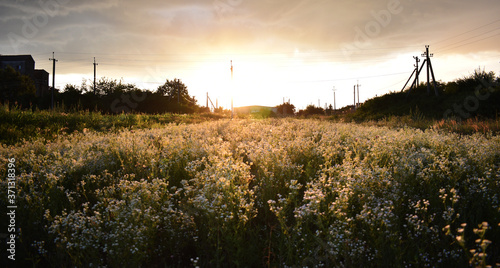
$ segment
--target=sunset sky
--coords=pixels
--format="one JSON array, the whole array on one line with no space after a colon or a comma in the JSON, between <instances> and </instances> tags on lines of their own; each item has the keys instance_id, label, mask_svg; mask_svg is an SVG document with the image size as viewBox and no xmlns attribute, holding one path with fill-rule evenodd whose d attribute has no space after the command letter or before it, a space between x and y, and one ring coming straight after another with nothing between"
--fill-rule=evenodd
<instances>
[{"instance_id":1,"label":"sunset sky","mask_svg":"<svg viewBox=\"0 0 500 268\"><path fill-rule=\"evenodd\" d=\"M304 108L309 104L333 104L333 87L336 88L337 108L353 104L353 87L359 79L361 102L374 96L400 90L413 70L414 56L420 56L425 49L425 45L429 45L435 74L438 80L449 81L469 74L479 67L500 74L500 0L375 0L371 1L349 0L217 0L200 1L176 0L165 1L97 0L86 1L68 0L0 0L0 54L32 54L38 69L46 69L52 76L52 51L58 61L56 67L56 88L62 88L67 84L81 85L83 79L93 80L93 57L97 62L97 76L118 79L135 84L140 88L154 90L168 79L179 78L186 84L191 95L195 96L200 104L205 104L207 91L213 100L218 99L220 105L229 108L232 93L235 106L256 105L276 106L285 98L298 108ZM231 83L230 60L234 64L234 79Z\"/></svg>"}]
</instances>

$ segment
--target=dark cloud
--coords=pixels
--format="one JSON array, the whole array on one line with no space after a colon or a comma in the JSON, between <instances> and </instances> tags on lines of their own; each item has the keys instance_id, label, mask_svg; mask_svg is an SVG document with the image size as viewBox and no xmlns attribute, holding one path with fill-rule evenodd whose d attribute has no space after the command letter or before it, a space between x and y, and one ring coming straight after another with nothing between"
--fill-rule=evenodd
<instances>
[{"instance_id":1,"label":"dark cloud","mask_svg":"<svg viewBox=\"0 0 500 268\"><path fill-rule=\"evenodd\" d=\"M500 21L486 26L498 18L500 2L496 0L443 0L439 1L423 0L378 0L374 1L330 0L233 0L193 1L178 0L172 1L93 0L87 1L64 0L18 1L0 1L0 54L28 53L32 54L56 52L62 53L110 55L145 54L158 54L156 60L165 61L183 55L219 53L281 53L292 53L296 51L325 52L313 60L338 61L379 59L394 53L422 50L424 44L431 44L435 50L444 53L467 53L492 50L498 51ZM476 27L477 31L459 35Z\"/></svg>"},{"instance_id":2,"label":"dark cloud","mask_svg":"<svg viewBox=\"0 0 500 268\"><path fill-rule=\"evenodd\" d=\"M89 44L104 48L125 38L130 38L120 47L112 49L126 49L127 45L136 43L144 45L143 40L162 42L166 46L186 45L185 42L204 42L215 45L221 45L227 42L231 44L248 45L241 49L250 50L260 42L282 44L288 49L290 44L307 49L337 49L342 44L349 44L355 42L358 29L366 32L367 24L387 19L384 14L390 14L387 24L371 31L377 33L370 37L370 41L374 46L378 44L404 46L405 41L408 45L423 42L431 42L449 34L457 33L468 26L480 24L494 18L500 5L496 0L469 1L465 0L453 1L403 0L355 1L267 0L260 1L240 0L188 1L121 1L115 0L97 1L46 0L48 1L9 1L0 3L1 41L2 50L12 51L9 47L8 33L12 33L29 41L26 48L36 46L66 43L75 45L75 39L93 39L88 42L81 42L86 46L76 46L73 50L88 49ZM396 13L386 13L392 7L400 11Z\"/></svg>"}]
</instances>

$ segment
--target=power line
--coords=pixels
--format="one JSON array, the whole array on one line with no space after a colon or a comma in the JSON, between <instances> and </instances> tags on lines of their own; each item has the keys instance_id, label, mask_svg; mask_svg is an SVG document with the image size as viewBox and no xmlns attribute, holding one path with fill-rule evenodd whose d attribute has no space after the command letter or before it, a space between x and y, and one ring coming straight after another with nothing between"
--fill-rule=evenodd
<instances>
[{"instance_id":1,"label":"power line","mask_svg":"<svg viewBox=\"0 0 500 268\"><path fill-rule=\"evenodd\" d=\"M494 38L492 37L500 36L500 33L490 36L477 40L460 45L449 48L448 49L440 50L440 52L449 51L449 50L461 47L472 44L478 42L483 41L487 39ZM497 30L499 29L494 29Z\"/></svg>"},{"instance_id":2,"label":"power line","mask_svg":"<svg viewBox=\"0 0 500 268\"><path fill-rule=\"evenodd\" d=\"M281 52L270 52L266 53L260 52L250 53L195 53L178 51L178 53L104 53L82 52L57 52L63 55L85 55L92 54L105 56L99 60L103 67L108 66L106 70L110 70L109 66L118 66L122 68L132 69L155 63L159 66L180 72L180 71L199 70L200 68L196 66L189 66L189 64L219 62L223 60L229 55L235 55L242 58L246 58L245 62L258 62L262 60L269 60L273 62L273 66L284 66L290 70L316 65L320 62L327 64L335 64L337 59L343 59L343 53L339 50L309 50L298 52L291 51ZM491 30L485 28L500 22L500 18L493 21L456 35L441 40L433 44L441 44L446 41L452 40L483 28L483 33L477 34L471 37L467 37L452 44L445 45L437 50L440 52L447 51L498 36L500 34L495 34L491 36L481 37L500 29L499 27ZM363 48L355 49L364 55L353 55L355 58L348 61L350 65L359 64L365 64L388 61L385 59L379 58L367 60L365 56L380 52L382 50L391 50L403 48L407 49L414 46L402 46L398 47ZM330 82L359 79L368 79L403 74L407 72L357 77L331 79L295 81L300 83L307 82ZM63 66L71 65L77 68L82 61L82 67L88 60L87 58L77 57L73 56L71 60L64 60ZM163 63L157 59L160 56L171 57ZM288 64L296 59L299 65L296 66ZM127 57L138 56L144 57L141 59L132 59ZM199 59L199 56L210 56L206 58ZM144 83L163 83L161 82L141 82ZM240 65L245 64L242 61Z\"/></svg>"},{"instance_id":3,"label":"power line","mask_svg":"<svg viewBox=\"0 0 500 268\"><path fill-rule=\"evenodd\" d=\"M405 81L406 79L407 78L403 79L395 83L393 83L389 85L381 87L373 91L378 91L392 87L396 85L398 85Z\"/></svg>"},{"instance_id":4,"label":"power line","mask_svg":"<svg viewBox=\"0 0 500 268\"><path fill-rule=\"evenodd\" d=\"M241 53L216 53L218 52L194 53L188 51L180 53L99 53L89 52L61 51L57 54L66 54L89 55L99 55L130 56L151 56L155 57L162 56L191 56L197 58L200 56L219 56L223 57L234 56L250 56L252 57L260 55L283 55L298 54L329 53L333 53L342 56L344 55L344 52L337 50L310 50L306 51L299 52L291 51L269 52L259 52L251 53L253 52ZM416 44L412 46L403 46L389 47L367 48L356 48L357 51L370 51L389 50L418 47Z\"/></svg>"},{"instance_id":5,"label":"power line","mask_svg":"<svg viewBox=\"0 0 500 268\"><path fill-rule=\"evenodd\" d=\"M306 83L327 82L344 81L348 80L365 79L370 79L396 75L407 74L407 72L399 72L397 73L393 73L376 75L370 76L358 77L342 78L338 79L322 80L309 80L293 81L289 81L287 82L300 83ZM155 84L160 83L164 83L164 81L148 81L146 82L140 82L142 83Z\"/></svg>"},{"instance_id":6,"label":"power line","mask_svg":"<svg viewBox=\"0 0 500 268\"><path fill-rule=\"evenodd\" d=\"M448 47L453 46L458 44L481 36L495 31L500 30L500 28L496 28L491 30L490 30L486 32L473 36L451 44L442 47L439 49L444 49Z\"/></svg>"},{"instance_id":7,"label":"power line","mask_svg":"<svg viewBox=\"0 0 500 268\"><path fill-rule=\"evenodd\" d=\"M367 52L373 52L374 56L379 54L379 50L390 50L406 48L410 48L413 46L402 46L400 47L366 48L357 49L357 51L364 52L359 55L355 55L348 60L345 57L344 53L339 50L315 50L296 53L291 51L263 53L264 52L254 53L189 53L157 53L153 54L147 53L98 53L76 52L59 52L57 53L68 55L83 55L87 54L102 55L105 57L100 57L101 62L106 61L122 63L123 62L131 62L142 63L149 65L153 62L158 62L158 57L164 56L169 58L167 59L168 63L194 63L217 62L224 61L229 57L233 58L238 57L244 59L248 62L259 62L262 60L271 60L274 62L283 62L288 65L290 60L297 59L302 59L301 65L310 64L316 64L317 62L334 61L347 61L350 63L357 63L382 62L386 60L382 59L367 60L366 57L372 54ZM85 62L87 58L79 58L71 60ZM209 56L209 58L204 58L200 59L201 56ZM133 60L125 56L134 56ZM144 59L137 59L136 56L140 56ZM155 58L148 59L149 56ZM69 63L69 60L64 61Z\"/></svg>"},{"instance_id":8,"label":"power line","mask_svg":"<svg viewBox=\"0 0 500 268\"><path fill-rule=\"evenodd\" d=\"M363 79L367 79L383 77L396 75L407 74L407 72L400 72L396 73L393 73L376 75L360 77L361 76L356 77L342 78L336 79L318 80L310 80L294 81L290 81L293 82L303 83L306 82L328 82L343 81L348 80Z\"/></svg>"},{"instance_id":9,"label":"power line","mask_svg":"<svg viewBox=\"0 0 500 268\"><path fill-rule=\"evenodd\" d=\"M434 43L434 45L440 43L454 38L474 31L484 27L488 26L497 22L500 22L500 19L496 19L498 20L495 20L486 24L480 26L471 30L469 30L460 34L444 39L443 39L439 41Z\"/></svg>"},{"instance_id":10,"label":"power line","mask_svg":"<svg viewBox=\"0 0 500 268\"><path fill-rule=\"evenodd\" d=\"M259 61L256 57L278 57L278 59L273 58L274 62L284 61L288 62L293 57L303 58L307 61L300 64L308 64L308 61L312 61L317 60L323 62L330 60L345 59L344 53L337 49L335 50L310 50L298 52L292 51L269 52L227 53L208 52L202 53L192 53L191 51L172 53L100 53L90 52L68 51L59 51L58 53L64 55L102 55L101 62L106 60L122 62L143 62L147 65L154 61L160 56L174 57L174 59L168 59L169 63L175 62L184 63L212 62L227 59L228 56L249 57L249 60L254 60ZM366 52L370 52L379 53L380 50L391 50L416 47L418 46L395 46L391 47L356 48L356 51L364 55L352 55L356 58L348 60L349 63L358 62L362 64L377 61L383 62L386 59L374 60L366 60ZM493 21L456 35L440 40L433 44L438 44L462 36L466 34L491 25L500 22L500 18ZM123 57L126 56L155 57L152 59L128 59ZM215 59L205 59L199 60L200 56L219 57ZM441 49L456 45L456 41L455 43L444 46L436 50L441 52ZM459 41L460 43L485 34L484 33L473 37ZM86 58L78 58L71 61L79 61L83 62L87 60ZM70 63L67 59L65 64ZM279 59L280 57L285 59Z\"/></svg>"}]
</instances>

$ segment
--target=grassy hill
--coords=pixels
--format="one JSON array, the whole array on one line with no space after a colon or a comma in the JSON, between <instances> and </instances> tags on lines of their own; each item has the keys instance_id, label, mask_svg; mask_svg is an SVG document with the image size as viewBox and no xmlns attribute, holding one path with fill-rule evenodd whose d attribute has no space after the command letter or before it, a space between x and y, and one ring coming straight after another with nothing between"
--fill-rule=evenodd
<instances>
[{"instance_id":1,"label":"grassy hill","mask_svg":"<svg viewBox=\"0 0 500 268\"><path fill-rule=\"evenodd\" d=\"M476 117L481 118L496 118L500 111L500 78L496 78L493 72L488 73L476 70L472 75L447 83L438 83L437 87L440 96L436 96L432 87L429 94L427 91L427 86L423 83L411 90L407 89L402 92L394 92L368 100L351 116L355 121L378 120L394 116L416 115L431 119L451 119L458 121Z\"/></svg>"}]
</instances>

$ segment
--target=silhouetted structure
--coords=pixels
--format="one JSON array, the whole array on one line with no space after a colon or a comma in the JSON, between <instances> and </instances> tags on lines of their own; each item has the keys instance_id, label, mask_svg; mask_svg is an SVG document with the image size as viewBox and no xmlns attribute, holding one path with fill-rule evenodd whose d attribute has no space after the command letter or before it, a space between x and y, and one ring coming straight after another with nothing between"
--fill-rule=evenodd
<instances>
[{"instance_id":1,"label":"silhouetted structure","mask_svg":"<svg viewBox=\"0 0 500 268\"><path fill-rule=\"evenodd\" d=\"M7 66L10 66L20 73L20 74L25 75L32 77L34 77L34 68L35 64L34 60L31 55L9 55L5 56L4 55L0 56L0 67L3 69L7 68Z\"/></svg>"},{"instance_id":2,"label":"silhouetted structure","mask_svg":"<svg viewBox=\"0 0 500 268\"><path fill-rule=\"evenodd\" d=\"M415 78L411 86L408 91L408 95L410 93L413 87L417 88L419 84L419 77L420 73L426 64L427 68L427 94L430 95L430 73L432 76L433 86L435 93L436 96L440 96L439 95L433 70L431 60L430 58L433 57L433 53L429 53L429 45L425 45L426 51L420 56L425 57L425 58L419 70L418 65L419 60L418 57L414 57L415 61L416 59L416 64L414 65L415 69L414 70L407 81L403 87L402 91L405 89L409 81L410 81L414 74L415 74Z\"/></svg>"},{"instance_id":3,"label":"silhouetted structure","mask_svg":"<svg viewBox=\"0 0 500 268\"><path fill-rule=\"evenodd\" d=\"M26 75L32 79L34 83L36 90L36 95L39 97L44 95L44 93L48 91L48 79L49 73L42 69L35 69L35 61L31 55L0 55L0 68L4 69L10 66L20 73L22 75Z\"/></svg>"},{"instance_id":4,"label":"silhouetted structure","mask_svg":"<svg viewBox=\"0 0 500 268\"><path fill-rule=\"evenodd\" d=\"M36 91L37 89L36 94L38 97L42 97L48 92L49 88L49 73L43 69L35 69L34 72L34 80Z\"/></svg>"}]
</instances>

